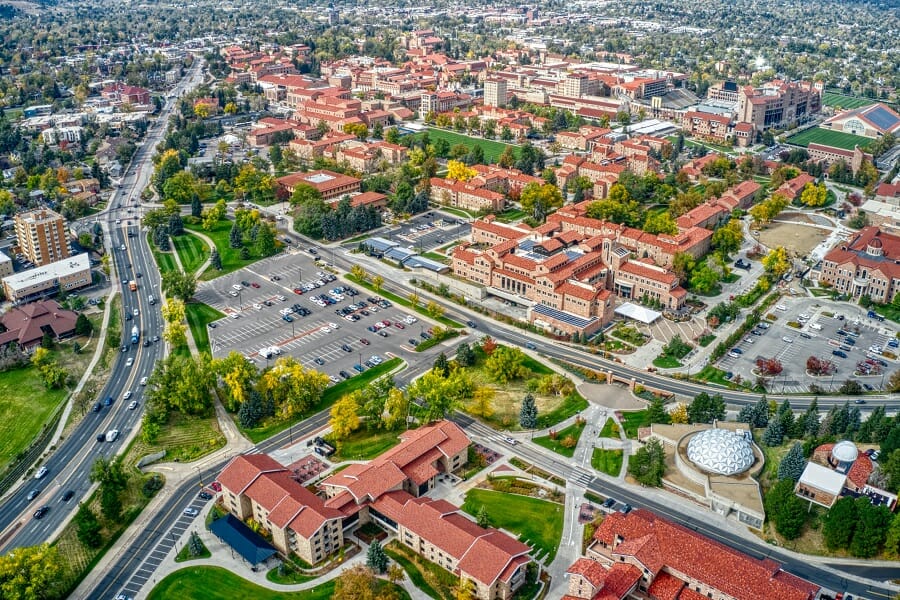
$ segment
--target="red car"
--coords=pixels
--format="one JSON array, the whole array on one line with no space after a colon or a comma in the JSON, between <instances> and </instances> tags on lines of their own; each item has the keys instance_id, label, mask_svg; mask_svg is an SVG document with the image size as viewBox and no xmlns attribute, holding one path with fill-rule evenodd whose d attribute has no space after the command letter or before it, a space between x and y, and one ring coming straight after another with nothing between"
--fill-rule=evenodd
<instances>
[{"instance_id":1,"label":"red car","mask_svg":"<svg viewBox=\"0 0 900 600\"><path fill-rule=\"evenodd\" d=\"M405 329L405 327L402 323L398 322L396 322L395 321L394 326L402 330L403 329Z\"/></svg>"},{"instance_id":2,"label":"red car","mask_svg":"<svg viewBox=\"0 0 900 600\"><path fill-rule=\"evenodd\" d=\"M259 289L260 287L260 285L259 284L255 282L251 282L251 286L256 289Z\"/></svg>"},{"instance_id":3,"label":"red car","mask_svg":"<svg viewBox=\"0 0 900 600\"><path fill-rule=\"evenodd\" d=\"M298 295L302 295L303 294L303 290L302 289L298 287L293 289L293 292Z\"/></svg>"},{"instance_id":4,"label":"red car","mask_svg":"<svg viewBox=\"0 0 900 600\"><path fill-rule=\"evenodd\" d=\"M368 339L363 338L359 341L364 345L369 345L370 343Z\"/></svg>"}]
</instances>

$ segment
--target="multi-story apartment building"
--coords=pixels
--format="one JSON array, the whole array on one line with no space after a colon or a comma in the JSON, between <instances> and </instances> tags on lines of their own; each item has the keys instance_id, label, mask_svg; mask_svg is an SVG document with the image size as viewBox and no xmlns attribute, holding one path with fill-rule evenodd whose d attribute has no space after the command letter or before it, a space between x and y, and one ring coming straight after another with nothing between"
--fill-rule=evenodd
<instances>
[{"instance_id":1,"label":"multi-story apartment building","mask_svg":"<svg viewBox=\"0 0 900 600\"><path fill-rule=\"evenodd\" d=\"M60 260L69 256L70 252L64 216L49 209L44 208L36 210L17 214L14 219L19 251L24 255L27 260L38 266L46 265Z\"/></svg>"},{"instance_id":2,"label":"multi-story apartment building","mask_svg":"<svg viewBox=\"0 0 900 600\"><path fill-rule=\"evenodd\" d=\"M733 127L732 120L729 116L706 112L688 111L682 120L682 128L684 132L692 136L697 137L721 144L727 141L733 135Z\"/></svg>"},{"instance_id":3,"label":"multi-story apartment building","mask_svg":"<svg viewBox=\"0 0 900 600\"><path fill-rule=\"evenodd\" d=\"M819 280L830 285L839 292L855 299L867 296L877 303L891 303L900 289L900 236L883 232L877 227L866 227L859 231L855 236L833 248L824 256Z\"/></svg>"},{"instance_id":4,"label":"multi-story apartment building","mask_svg":"<svg viewBox=\"0 0 900 600\"><path fill-rule=\"evenodd\" d=\"M750 124L759 132L793 123L805 117L818 113L821 109L821 84L812 84L808 82L788 82L775 80L757 88L750 86L741 87L738 91L738 121Z\"/></svg>"},{"instance_id":5,"label":"multi-story apartment building","mask_svg":"<svg viewBox=\"0 0 900 600\"><path fill-rule=\"evenodd\" d=\"M506 106L508 97L507 94L507 84L505 79L497 78L487 78L484 83L484 106L498 107L502 108Z\"/></svg>"},{"instance_id":6,"label":"multi-story apartment building","mask_svg":"<svg viewBox=\"0 0 900 600\"><path fill-rule=\"evenodd\" d=\"M462 579L472 581L478 600L510 600L524 581L530 560L528 546L495 529L480 527L449 502L429 498L426 494L433 489L438 477L466 466L469 441L464 432L452 422L442 421L401 434L400 444L368 463L354 464L322 481L316 494L291 477L292 472L266 454L239 455L227 465L218 479L222 486L222 502L225 509L242 520L252 518L270 534L273 545L284 554L296 554L311 564L317 564L342 547L344 538L360 525L373 522L397 535L398 541Z\"/></svg>"},{"instance_id":7,"label":"multi-story apartment building","mask_svg":"<svg viewBox=\"0 0 900 600\"><path fill-rule=\"evenodd\" d=\"M569 578L568 593L561 600L698 600L712 598L719 600L755 600L762 599L795 600L813 600L819 595L819 586L784 571L776 561L769 559L756 559L643 509L638 509L625 514L616 512L606 516L598 527L584 557L577 560L566 572Z\"/></svg>"}]
</instances>

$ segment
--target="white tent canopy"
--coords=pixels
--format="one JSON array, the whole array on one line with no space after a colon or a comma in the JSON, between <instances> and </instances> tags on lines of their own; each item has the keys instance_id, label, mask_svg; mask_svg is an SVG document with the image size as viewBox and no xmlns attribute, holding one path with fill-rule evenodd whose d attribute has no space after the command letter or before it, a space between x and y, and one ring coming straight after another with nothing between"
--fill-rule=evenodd
<instances>
[{"instance_id":1,"label":"white tent canopy","mask_svg":"<svg viewBox=\"0 0 900 600\"><path fill-rule=\"evenodd\" d=\"M662 313L628 302L617 307L614 312L619 315L647 324L651 324L661 317Z\"/></svg>"}]
</instances>

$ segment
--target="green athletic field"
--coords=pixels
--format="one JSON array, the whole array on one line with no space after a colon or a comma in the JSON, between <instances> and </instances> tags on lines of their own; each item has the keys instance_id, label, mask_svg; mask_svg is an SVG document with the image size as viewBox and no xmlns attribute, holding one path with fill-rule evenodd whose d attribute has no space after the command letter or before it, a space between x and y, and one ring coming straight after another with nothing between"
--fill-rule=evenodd
<instances>
[{"instance_id":1,"label":"green athletic field","mask_svg":"<svg viewBox=\"0 0 900 600\"><path fill-rule=\"evenodd\" d=\"M476 145L481 146L484 152L485 158L488 163L494 163L507 146L512 146L512 145L497 141L476 138L446 130L433 128L428 128L428 132L430 140L445 139L450 143L451 147L458 144L462 144L471 148ZM518 150L513 146L515 152Z\"/></svg>"},{"instance_id":2,"label":"green athletic field","mask_svg":"<svg viewBox=\"0 0 900 600\"><path fill-rule=\"evenodd\" d=\"M870 105L875 103L873 99L845 95L832 92L823 92L822 104L826 106L838 107L842 109L853 109Z\"/></svg>"},{"instance_id":3,"label":"green athletic field","mask_svg":"<svg viewBox=\"0 0 900 600\"><path fill-rule=\"evenodd\" d=\"M854 146L858 145L862 148L874 141L865 137L819 128L812 128L786 139L787 143L798 146L806 147L811 143L816 143L849 150L853 150Z\"/></svg>"}]
</instances>

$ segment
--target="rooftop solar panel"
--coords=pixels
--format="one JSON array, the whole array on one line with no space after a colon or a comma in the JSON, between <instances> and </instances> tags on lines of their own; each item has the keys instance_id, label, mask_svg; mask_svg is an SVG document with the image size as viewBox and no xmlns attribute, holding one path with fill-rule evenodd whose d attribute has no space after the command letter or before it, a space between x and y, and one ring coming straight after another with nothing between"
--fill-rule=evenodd
<instances>
[{"instance_id":1,"label":"rooftop solar panel","mask_svg":"<svg viewBox=\"0 0 900 600\"><path fill-rule=\"evenodd\" d=\"M900 119L882 106L876 106L875 108L865 114L865 117L879 128L885 131L890 130L900 122Z\"/></svg>"},{"instance_id":2,"label":"rooftop solar panel","mask_svg":"<svg viewBox=\"0 0 900 600\"><path fill-rule=\"evenodd\" d=\"M561 322L572 325L576 327L583 328L597 320L595 316L588 319L584 318L562 311L553 308L545 305L538 304L533 307L534 312L554 319Z\"/></svg>"}]
</instances>

